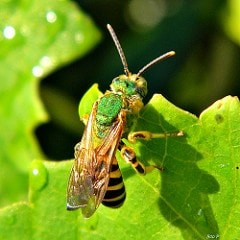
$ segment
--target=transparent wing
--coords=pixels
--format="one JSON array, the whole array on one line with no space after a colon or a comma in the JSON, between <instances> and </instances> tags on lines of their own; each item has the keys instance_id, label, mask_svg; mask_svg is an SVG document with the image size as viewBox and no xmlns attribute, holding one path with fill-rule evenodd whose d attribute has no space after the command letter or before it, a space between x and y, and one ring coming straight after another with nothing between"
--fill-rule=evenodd
<instances>
[{"instance_id":1,"label":"transparent wing","mask_svg":"<svg viewBox=\"0 0 240 240\"><path fill-rule=\"evenodd\" d=\"M81 141L75 148L75 161L70 174L67 192L67 209L72 210L79 208L82 208L82 212L85 217L90 217L102 201L104 197L108 184L111 165L117 149L123 130L125 123L125 119L126 117L124 112L120 113L117 120L112 125L108 135L102 142L98 143L98 146L94 146L94 141L95 135L93 126L95 121L96 111L98 102L96 102L89 117L88 122Z\"/></svg>"},{"instance_id":2,"label":"transparent wing","mask_svg":"<svg viewBox=\"0 0 240 240\"><path fill-rule=\"evenodd\" d=\"M98 185L95 192L96 196L96 206L98 206L102 201L106 192L108 185L110 174L112 163L115 158L116 151L118 147L120 140L122 136L126 120L126 115L124 111L122 111L119 115L117 121L112 125L111 130L108 135L100 146L95 149L95 154L97 162L97 166L96 177L97 181L96 182Z\"/></svg>"},{"instance_id":3,"label":"transparent wing","mask_svg":"<svg viewBox=\"0 0 240 240\"><path fill-rule=\"evenodd\" d=\"M92 176L93 172L92 167L94 164L95 159L94 156L94 144L92 140L93 134L93 123L96 114L97 102L96 102L93 107L92 111L90 115L84 132L82 138L81 142L75 146L75 159L73 167L72 167L69 179L67 191L67 210L73 210L79 208L84 208L88 206L88 208L94 208L94 191L93 187Z\"/></svg>"}]
</instances>

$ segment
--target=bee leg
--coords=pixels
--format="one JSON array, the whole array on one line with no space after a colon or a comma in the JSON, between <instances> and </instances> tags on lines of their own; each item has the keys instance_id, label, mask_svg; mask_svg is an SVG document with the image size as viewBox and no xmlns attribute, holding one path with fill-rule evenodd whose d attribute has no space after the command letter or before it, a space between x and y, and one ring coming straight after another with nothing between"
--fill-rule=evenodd
<instances>
[{"instance_id":1,"label":"bee leg","mask_svg":"<svg viewBox=\"0 0 240 240\"><path fill-rule=\"evenodd\" d=\"M74 148L74 155L75 159L77 159L80 149L81 145L81 141L77 143Z\"/></svg>"},{"instance_id":2,"label":"bee leg","mask_svg":"<svg viewBox=\"0 0 240 240\"><path fill-rule=\"evenodd\" d=\"M179 137L184 135L184 133L182 131L169 133L154 133L147 131L136 131L138 132L133 132L128 135L128 140L133 143L135 143L137 139L142 139L147 141L152 139L155 138L160 138L175 137Z\"/></svg>"},{"instance_id":3,"label":"bee leg","mask_svg":"<svg viewBox=\"0 0 240 240\"><path fill-rule=\"evenodd\" d=\"M140 174L144 175L149 172L156 168L162 171L163 169L157 166L145 166L140 162L137 160L136 155L134 149L130 148L125 145L121 147L121 155L124 160L132 165L135 170Z\"/></svg>"},{"instance_id":4,"label":"bee leg","mask_svg":"<svg viewBox=\"0 0 240 240\"><path fill-rule=\"evenodd\" d=\"M88 120L89 116L90 115L86 114L82 116L81 119L81 120L84 124L86 127Z\"/></svg>"},{"instance_id":5,"label":"bee leg","mask_svg":"<svg viewBox=\"0 0 240 240\"><path fill-rule=\"evenodd\" d=\"M148 172L152 171L152 170L157 168L158 169L161 171L165 170L161 167L153 165L151 166L145 166L140 162L137 160L136 155L134 149L131 148L124 145L123 147L122 145L120 146L121 154L122 158L127 162L131 163L135 170L139 173L144 175L145 174ZM139 132L134 132L129 134L128 136L128 140L133 143L135 143L137 139L142 139L147 141L152 139L155 138L160 138L175 137L179 137L184 135L183 131L168 133L152 133L148 131L137 131Z\"/></svg>"}]
</instances>

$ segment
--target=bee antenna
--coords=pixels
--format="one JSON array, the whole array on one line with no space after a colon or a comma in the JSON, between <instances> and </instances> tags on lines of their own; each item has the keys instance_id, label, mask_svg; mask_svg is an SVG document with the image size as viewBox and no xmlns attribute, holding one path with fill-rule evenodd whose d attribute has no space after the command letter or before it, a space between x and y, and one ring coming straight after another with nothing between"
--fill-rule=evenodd
<instances>
[{"instance_id":1,"label":"bee antenna","mask_svg":"<svg viewBox=\"0 0 240 240\"><path fill-rule=\"evenodd\" d=\"M107 24L107 27L112 38L118 51L120 57L123 65L125 74L126 74L128 77L130 73L128 67L128 66L125 55L124 54L123 50L117 37L115 33L115 32L110 24Z\"/></svg>"},{"instance_id":2,"label":"bee antenna","mask_svg":"<svg viewBox=\"0 0 240 240\"><path fill-rule=\"evenodd\" d=\"M152 66L157 63L174 55L175 55L175 52L173 51L169 51L171 52L168 52L158 57L150 62L141 69L139 71L137 74L137 79L140 76L147 70Z\"/></svg>"}]
</instances>

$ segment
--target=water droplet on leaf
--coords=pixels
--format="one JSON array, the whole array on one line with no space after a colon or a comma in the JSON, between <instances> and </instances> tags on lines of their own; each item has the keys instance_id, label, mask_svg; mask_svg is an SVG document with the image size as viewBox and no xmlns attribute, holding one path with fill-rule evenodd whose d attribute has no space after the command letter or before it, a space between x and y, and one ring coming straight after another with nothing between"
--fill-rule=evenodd
<instances>
[{"instance_id":1,"label":"water droplet on leaf","mask_svg":"<svg viewBox=\"0 0 240 240\"><path fill-rule=\"evenodd\" d=\"M44 165L42 161L36 160L34 161L33 161L31 165L30 180L30 185L33 190L38 190L38 191L42 189L47 183L48 174L47 170Z\"/></svg>"},{"instance_id":2,"label":"water droplet on leaf","mask_svg":"<svg viewBox=\"0 0 240 240\"><path fill-rule=\"evenodd\" d=\"M53 11L48 11L46 14L46 18L47 22L52 23L53 23L57 21L57 14Z\"/></svg>"},{"instance_id":3,"label":"water droplet on leaf","mask_svg":"<svg viewBox=\"0 0 240 240\"><path fill-rule=\"evenodd\" d=\"M32 73L35 77L39 77L43 76L44 71L42 67L40 66L34 66L32 69Z\"/></svg>"},{"instance_id":4,"label":"water droplet on leaf","mask_svg":"<svg viewBox=\"0 0 240 240\"><path fill-rule=\"evenodd\" d=\"M13 39L15 37L16 33L15 29L13 28L15 27L10 26L6 26L3 30L3 36L7 39Z\"/></svg>"}]
</instances>

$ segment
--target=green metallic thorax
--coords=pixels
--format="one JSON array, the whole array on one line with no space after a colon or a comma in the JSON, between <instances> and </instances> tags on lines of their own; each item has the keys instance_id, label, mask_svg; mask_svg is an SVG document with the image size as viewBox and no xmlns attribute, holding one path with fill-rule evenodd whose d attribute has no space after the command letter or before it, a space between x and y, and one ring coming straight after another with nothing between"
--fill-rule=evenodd
<instances>
[{"instance_id":1,"label":"green metallic thorax","mask_svg":"<svg viewBox=\"0 0 240 240\"><path fill-rule=\"evenodd\" d=\"M96 121L97 135L100 138L104 138L107 134L110 127L118 115L118 114L122 108L122 98L118 94L108 93L101 97L99 101L98 106L96 117Z\"/></svg>"},{"instance_id":2,"label":"green metallic thorax","mask_svg":"<svg viewBox=\"0 0 240 240\"><path fill-rule=\"evenodd\" d=\"M99 99L97 111L96 115L95 130L96 136L101 139L105 138L109 132L113 123L117 118L120 111L122 110L126 111L127 115L127 126L123 126L128 130L132 124L132 122L135 117L139 112L143 106L142 98L146 95L147 91L147 84L145 79L134 74L130 74L129 76L121 75L113 80L111 86L111 91L107 91L104 96Z\"/></svg>"}]
</instances>

